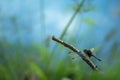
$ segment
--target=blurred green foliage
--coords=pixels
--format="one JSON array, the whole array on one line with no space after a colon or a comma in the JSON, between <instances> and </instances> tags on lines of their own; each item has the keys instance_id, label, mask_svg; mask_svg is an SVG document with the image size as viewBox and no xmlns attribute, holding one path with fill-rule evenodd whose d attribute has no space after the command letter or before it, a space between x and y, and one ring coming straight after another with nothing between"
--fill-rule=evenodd
<instances>
[{"instance_id":1,"label":"blurred green foliage","mask_svg":"<svg viewBox=\"0 0 120 80\"><path fill-rule=\"evenodd\" d=\"M120 68L120 62L117 58L115 59L114 57L114 59L116 63L112 63L116 65L109 64L110 63L112 59L108 62L107 63L103 61L102 63L101 61L101 66L105 64L108 64L106 67L101 67L101 71L99 72L95 72L89 69L89 67L80 59L77 60L79 61L72 61L72 58L67 55L65 56L67 57L63 58L61 56L61 60L59 60L59 54L63 51L61 51L56 53L58 56L56 56L58 59L54 58L50 56L51 52L47 47L41 45L33 44L30 45L25 47L24 45L17 43L15 44L4 41L1 41L0 44L0 80L26 80L24 79L33 80L72 80L102 80L114 80L112 79L118 80L120 79L119 74ZM111 55L115 53L116 53L114 48L114 51L111 52ZM51 62L53 61L54 63ZM97 54L97 51L96 52ZM26 78L27 77L29 78Z\"/></svg>"},{"instance_id":2,"label":"blurred green foliage","mask_svg":"<svg viewBox=\"0 0 120 80\"><path fill-rule=\"evenodd\" d=\"M120 49L119 42L120 41L114 40L114 41L110 47L109 52L108 52L105 54L100 54L105 48L109 40L113 40L115 35L119 34L117 29L115 28L106 35L102 43L98 44L99 45L95 47L95 52L98 57L102 58L102 62L96 62L93 58L92 60L97 64L100 69L100 71L96 72L92 71L88 65L83 61L82 61L80 57L77 57L76 60L72 60L74 59L68 54L70 51L71 50L67 49L61 45L57 44L53 45L53 44L55 44L51 41L51 37L43 35L44 36L46 37L46 40L42 43L36 43L32 42L28 44L23 43L21 37L15 42L11 42L5 38L5 36L4 35L2 39L0 39L0 80L120 80L120 75L119 77L120 69L120 61L119 57L120 55L118 53L120 52L119 47ZM84 47L80 49L84 49L87 45L90 45L88 41L87 40L89 39L90 41L95 42L90 39L88 38L91 37L92 36L87 35L87 38L86 40L83 39L83 37L86 37L86 34L82 35L82 38L80 37L77 34L77 37L69 35L69 37L65 36L72 22L79 11L76 12L76 13L68 23L63 31L63 33L61 33L61 38L66 41L67 41L71 44L76 45L74 46L79 46L80 42L82 45L82 41L86 41L84 44L86 46L81 46ZM13 32L16 34L22 33L20 28L18 24L17 25L18 20L16 16L14 16L10 17L11 20L14 25ZM82 20L89 26L94 26L95 24L94 20L90 18L86 17ZM87 8L82 6L83 11L85 12L90 10L94 10L97 8L93 6L88 6ZM5 35L4 34L4 26L6 25L1 25L3 26L1 29L1 34ZM96 31L93 29L96 27L88 28L91 29L92 31ZM88 34L90 34L90 32L88 29ZM76 10L76 5L75 8L74 10ZM30 30L32 30L30 26ZM51 46L52 44L53 46L52 48ZM31 31L30 31L31 33L33 32ZM44 20L43 23L44 25Z\"/></svg>"}]
</instances>

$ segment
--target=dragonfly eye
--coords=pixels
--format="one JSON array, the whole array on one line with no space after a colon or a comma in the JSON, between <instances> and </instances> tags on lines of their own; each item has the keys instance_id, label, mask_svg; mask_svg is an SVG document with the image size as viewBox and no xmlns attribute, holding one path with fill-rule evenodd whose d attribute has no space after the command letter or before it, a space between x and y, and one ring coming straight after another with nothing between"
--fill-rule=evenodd
<instances>
[{"instance_id":1,"label":"dragonfly eye","mask_svg":"<svg viewBox=\"0 0 120 80\"><path fill-rule=\"evenodd\" d=\"M86 53L89 51L86 49L83 50L85 54Z\"/></svg>"},{"instance_id":2,"label":"dragonfly eye","mask_svg":"<svg viewBox=\"0 0 120 80\"><path fill-rule=\"evenodd\" d=\"M92 55L92 52L90 50L84 49L83 52L89 57L93 56Z\"/></svg>"}]
</instances>

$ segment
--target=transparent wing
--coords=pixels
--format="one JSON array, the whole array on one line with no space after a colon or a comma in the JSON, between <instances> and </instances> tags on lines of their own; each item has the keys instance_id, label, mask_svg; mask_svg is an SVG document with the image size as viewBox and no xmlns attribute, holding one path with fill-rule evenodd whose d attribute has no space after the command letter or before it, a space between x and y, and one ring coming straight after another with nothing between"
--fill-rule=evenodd
<instances>
[{"instance_id":1,"label":"transparent wing","mask_svg":"<svg viewBox=\"0 0 120 80\"><path fill-rule=\"evenodd\" d=\"M96 49L93 48L91 48L90 51L92 52Z\"/></svg>"},{"instance_id":2,"label":"transparent wing","mask_svg":"<svg viewBox=\"0 0 120 80\"><path fill-rule=\"evenodd\" d=\"M95 48L91 48L90 50L94 56L95 54L96 56L95 52Z\"/></svg>"},{"instance_id":3,"label":"transparent wing","mask_svg":"<svg viewBox=\"0 0 120 80\"><path fill-rule=\"evenodd\" d=\"M76 53L72 52L70 52L67 54L71 57L72 61L76 61L79 57Z\"/></svg>"}]
</instances>

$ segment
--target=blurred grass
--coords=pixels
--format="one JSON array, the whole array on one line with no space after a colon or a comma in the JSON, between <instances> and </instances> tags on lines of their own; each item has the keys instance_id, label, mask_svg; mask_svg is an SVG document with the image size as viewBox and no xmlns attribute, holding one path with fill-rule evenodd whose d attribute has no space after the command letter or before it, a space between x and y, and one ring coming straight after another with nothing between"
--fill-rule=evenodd
<instances>
[{"instance_id":1,"label":"blurred grass","mask_svg":"<svg viewBox=\"0 0 120 80\"><path fill-rule=\"evenodd\" d=\"M23 45L15 44L11 44L8 42L1 41L0 44L0 64L0 80L25 80L23 79L27 76L29 76L29 78L34 80L33 77L35 77L35 80L62 80L66 79L79 80L114 80L112 79L118 80L120 79L119 74L120 68L120 63L119 59L115 58L113 59L117 62L113 65L112 64L108 66L106 67L108 68L102 67L100 72L93 72L92 70L88 70L89 67L85 64L84 63L84 62L80 60L73 62L69 56L68 55L60 61L57 61L57 58L52 68L49 68L48 60L52 60L50 56L50 50L46 47L41 45L33 44L30 45L26 47ZM115 53L114 52L113 50L111 54ZM23 52L24 50L25 48L25 53Z\"/></svg>"},{"instance_id":2,"label":"blurred grass","mask_svg":"<svg viewBox=\"0 0 120 80\"><path fill-rule=\"evenodd\" d=\"M56 45L60 47L54 48L53 49L54 53L55 54L51 56L53 53L50 48L50 41L51 39L48 35L46 41L46 42L41 44L35 43L33 42L27 45L21 42L23 41L19 40L17 42L13 43L10 42L5 39L0 40L0 80L120 80L119 72L120 70L119 51L119 47L120 49L119 43L115 41L110 48L108 55L104 54L99 55L102 51L104 47L108 41L113 39L114 35L116 35L117 29L113 29L113 30L109 32L107 36L105 37L105 41L99 46L101 47L98 46L95 52L96 53L103 59L103 62L100 62L100 72L94 72L90 69L88 65L87 65L79 58L75 61L73 61L71 57L66 54L70 51L69 50L60 45ZM67 31L70 26L76 15L79 11L76 11L74 15L72 17L70 21L68 21L68 23L63 31L63 32L60 37L62 40L65 35ZM13 16L12 19L12 23L13 23L15 28L13 28L15 34L19 34L20 30L18 27L17 21L15 20L17 20L16 16ZM79 45L82 40L80 37L76 37L77 40L80 40L77 42L73 42L75 39L75 37L70 37L67 41L77 46ZM89 25L87 26L92 26L95 24L93 20L89 18L85 18L84 21ZM108 57L104 59L104 56L108 56ZM99 64L99 62L97 62L93 61L97 64ZM60 55L64 54L65 53L64 57ZM83 36L82 38L86 35L81 35ZM90 45L88 44L83 44L86 45ZM89 34L89 29L88 32ZM45 44L47 45L42 45Z\"/></svg>"}]
</instances>

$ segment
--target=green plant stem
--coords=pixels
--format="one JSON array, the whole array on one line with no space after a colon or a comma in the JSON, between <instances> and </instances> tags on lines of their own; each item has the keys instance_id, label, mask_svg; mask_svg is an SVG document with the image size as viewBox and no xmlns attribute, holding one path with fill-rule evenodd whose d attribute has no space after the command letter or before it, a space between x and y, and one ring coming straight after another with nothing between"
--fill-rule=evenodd
<instances>
[{"instance_id":1,"label":"green plant stem","mask_svg":"<svg viewBox=\"0 0 120 80\"><path fill-rule=\"evenodd\" d=\"M78 5L78 7L70 19L66 26L64 30L60 36L60 40L61 38L62 40L65 35L70 26L77 14L80 10L83 5L85 0L81 0L83 1ZM52 53L54 53L56 49L57 46L55 45L53 48Z\"/></svg>"},{"instance_id":2,"label":"green plant stem","mask_svg":"<svg viewBox=\"0 0 120 80\"><path fill-rule=\"evenodd\" d=\"M70 26L75 18L77 14L80 10L83 5L85 0L81 0L83 1L78 5L78 7L71 18L70 19L65 28L60 37L60 39L64 39L63 38L67 31Z\"/></svg>"}]
</instances>

